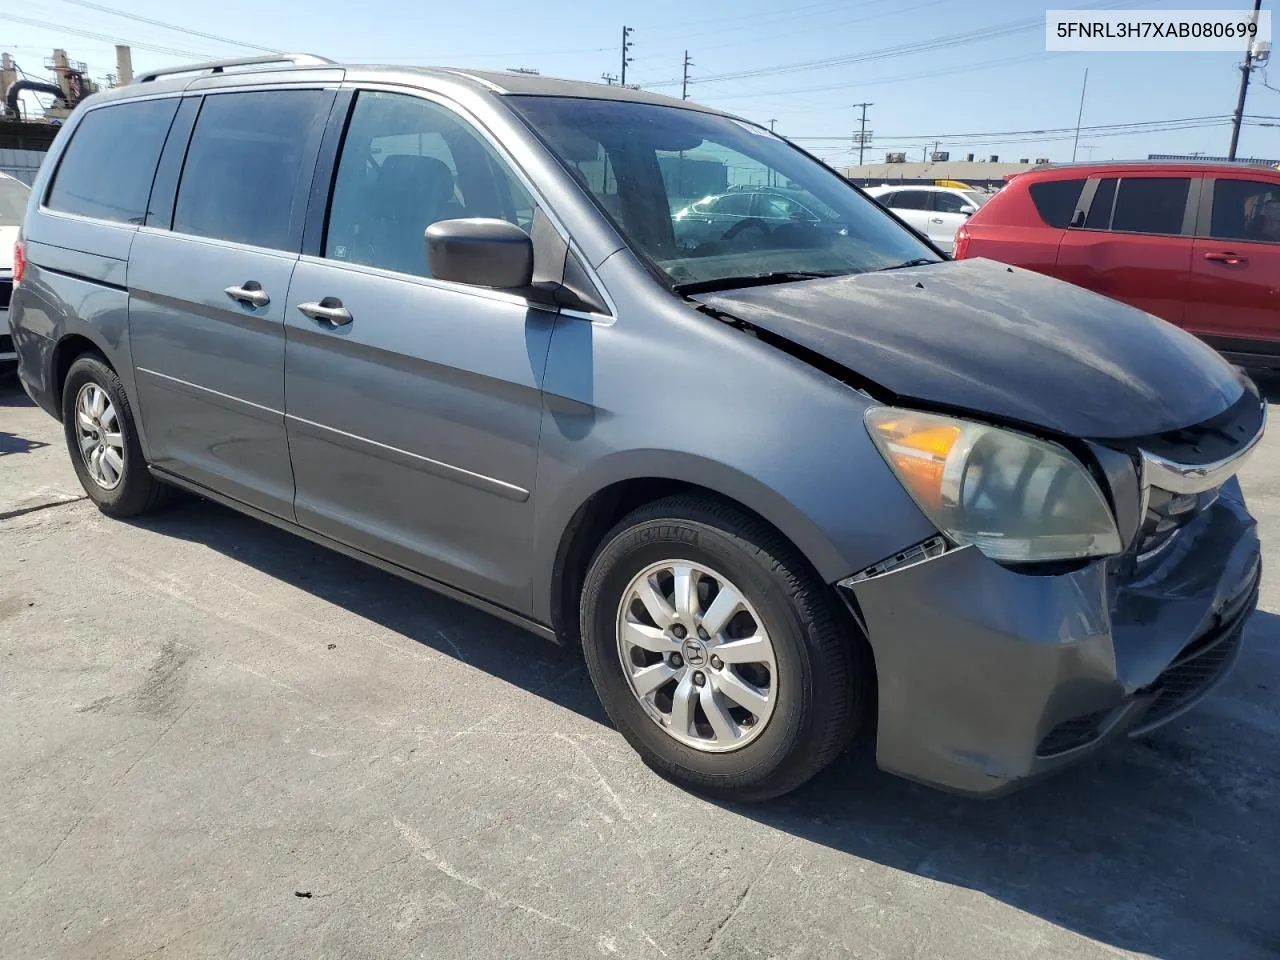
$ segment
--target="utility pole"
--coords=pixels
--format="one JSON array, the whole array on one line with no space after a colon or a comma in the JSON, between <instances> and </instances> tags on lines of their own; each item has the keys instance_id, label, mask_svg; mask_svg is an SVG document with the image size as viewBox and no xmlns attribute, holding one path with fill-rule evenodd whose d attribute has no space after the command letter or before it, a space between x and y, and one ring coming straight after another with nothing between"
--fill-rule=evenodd
<instances>
[{"instance_id":1,"label":"utility pole","mask_svg":"<svg viewBox=\"0 0 1280 960\"><path fill-rule=\"evenodd\" d=\"M607 73L603 73L600 78L605 81L607 85L612 85L619 80L617 76Z\"/></svg>"},{"instance_id":2,"label":"utility pole","mask_svg":"<svg viewBox=\"0 0 1280 960\"><path fill-rule=\"evenodd\" d=\"M689 81L689 68L694 65L687 50L684 53L682 87L682 99L687 101L688 97L687 89Z\"/></svg>"},{"instance_id":3,"label":"utility pole","mask_svg":"<svg viewBox=\"0 0 1280 960\"><path fill-rule=\"evenodd\" d=\"M776 119L770 119L768 122L772 133L775 129Z\"/></svg>"},{"instance_id":4,"label":"utility pole","mask_svg":"<svg viewBox=\"0 0 1280 960\"><path fill-rule=\"evenodd\" d=\"M858 143L859 165L863 164L864 153L866 145L868 141L868 135L866 130L867 116L867 108L873 104L869 102L864 102L852 105L856 108L861 108L860 131L857 137Z\"/></svg>"},{"instance_id":5,"label":"utility pole","mask_svg":"<svg viewBox=\"0 0 1280 960\"><path fill-rule=\"evenodd\" d=\"M1251 72L1253 68L1253 45L1251 41L1246 50L1244 62L1240 67L1242 75L1238 99L1233 118L1233 125L1228 160L1236 160L1238 144ZM1262 0L1254 0L1254 4L1251 22L1257 24Z\"/></svg>"},{"instance_id":6,"label":"utility pole","mask_svg":"<svg viewBox=\"0 0 1280 960\"><path fill-rule=\"evenodd\" d=\"M940 141L935 141L933 146L933 150L931 156L937 153L940 146Z\"/></svg>"},{"instance_id":7,"label":"utility pole","mask_svg":"<svg viewBox=\"0 0 1280 960\"><path fill-rule=\"evenodd\" d=\"M633 29L624 25L622 35L620 84L625 87L626 83L627 65L634 60L628 55L633 43L629 39Z\"/></svg>"},{"instance_id":8,"label":"utility pole","mask_svg":"<svg viewBox=\"0 0 1280 960\"><path fill-rule=\"evenodd\" d=\"M1076 131L1073 146L1072 162L1076 161L1085 97L1085 93L1087 88L1088 68L1086 67L1084 72L1084 76L1078 114Z\"/></svg>"}]
</instances>

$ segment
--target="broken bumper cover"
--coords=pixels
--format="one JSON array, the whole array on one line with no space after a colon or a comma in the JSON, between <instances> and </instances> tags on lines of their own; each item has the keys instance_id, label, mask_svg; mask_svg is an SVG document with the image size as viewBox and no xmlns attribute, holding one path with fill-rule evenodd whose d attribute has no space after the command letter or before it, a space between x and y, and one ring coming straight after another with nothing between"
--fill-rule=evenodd
<instances>
[{"instance_id":1,"label":"broken bumper cover","mask_svg":"<svg viewBox=\"0 0 1280 960\"><path fill-rule=\"evenodd\" d=\"M875 655L879 686L877 756L881 769L942 788L975 795L997 795L1082 758L1120 735L1144 732L1170 720L1194 704L1226 675L1238 654L1242 627L1256 605L1261 563L1255 522L1247 511L1236 479L1223 486L1220 498L1180 532L1175 543L1154 560L1119 577L1122 560L1095 563L1069 574L1042 576L1015 572L991 561L974 548L958 549L840 588L853 594Z\"/></svg>"}]
</instances>

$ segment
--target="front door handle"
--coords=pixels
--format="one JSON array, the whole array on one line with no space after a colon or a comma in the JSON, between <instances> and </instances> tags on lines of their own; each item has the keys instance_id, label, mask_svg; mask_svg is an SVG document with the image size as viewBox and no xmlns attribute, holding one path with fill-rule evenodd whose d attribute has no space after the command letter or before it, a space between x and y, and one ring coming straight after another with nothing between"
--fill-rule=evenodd
<instances>
[{"instance_id":1,"label":"front door handle","mask_svg":"<svg viewBox=\"0 0 1280 960\"><path fill-rule=\"evenodd\" d=\"M317 302L307 302L299 304L297 308L302 314L314 320L326 322L335 326L343 326L351 323L353 318L349 310L344 307L341 301L335 297L326 297Z\"/></svg>"},{"instance_id":2,"label":"front door handle","mask_svg":"<svg viewBox=\"0 0 1280 960\"><path fill-rule=\"evenodd\" d=\"M933 217L932 222L936 224L943 224L944 220L941 218L934 218Z\"/></svg>"},{"instance_id":3,"label":"front door handle","mask_svg":"<svg viewBox=\"0 0 1280 960\"><path fill-rule=\"evenodd\" d=\"M1207 261L1219 262L1230 265L1236 265L1243 264L1248 262L1246 257L1232 252L1207 252L1203 254L1203 258Z\"/></svg>"},{"instance_id":4,"label":"front door handle","mask_svg":"<svg viewBox=\"0 0 1280 960\"><path fill-rule=\"evenodd\" d=\"M224 293L232 299L256 307L264 307L270 303L270 298L259 282L251 280L239 286L229 286L224 289Z\"/></svg>"}]
</instances>

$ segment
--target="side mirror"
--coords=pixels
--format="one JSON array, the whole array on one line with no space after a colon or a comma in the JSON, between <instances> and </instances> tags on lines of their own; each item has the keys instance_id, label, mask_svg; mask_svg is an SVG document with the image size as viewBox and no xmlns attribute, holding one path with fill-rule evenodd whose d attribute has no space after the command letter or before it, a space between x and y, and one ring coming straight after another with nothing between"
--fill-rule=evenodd
<instances>
[{"instance_id":1,"label":"side mirror","mask_svg":"<svg viewBox=\"0 0 1280 960\"><path fill-rule=\"evenodd\" d=\"M483 218L468 218L439 221L427 227L425 237L427 262L432 276L439 279L502 290L527 288L532 284L534 254L531 237L517 226L504 220Z\"/></svg>"},{"instance_id":2,"label":"side mirror","mask_svg":"<svg viewBox=\"0 0 1280 960\"><path fill-rule=\"evenodd\" d=\"M966 204L961 207L959 212L966 217L972 215L977 212L978 208L974 205Z\"/></svg>"}]
</instances>

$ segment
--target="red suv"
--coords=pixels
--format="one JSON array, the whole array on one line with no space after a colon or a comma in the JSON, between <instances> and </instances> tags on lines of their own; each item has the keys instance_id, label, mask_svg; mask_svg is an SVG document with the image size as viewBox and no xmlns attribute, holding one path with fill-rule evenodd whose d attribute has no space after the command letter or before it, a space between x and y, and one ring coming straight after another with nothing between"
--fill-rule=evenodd
<instances>
[{"instance_id":1,"label":"red suv","mask_svg":"<svg viewBox=\"0 0 1280 960\"><path fill-rule=\"evenodd\" d=\"M1051 275L1136 306L1191 331L1240 364L1280 368L1280 171L1271 168L1217 163L1111 163L1044 167L1017 176L963 225L956 235L956 259L986 257Z\"/></svg>"}]
</instances>

